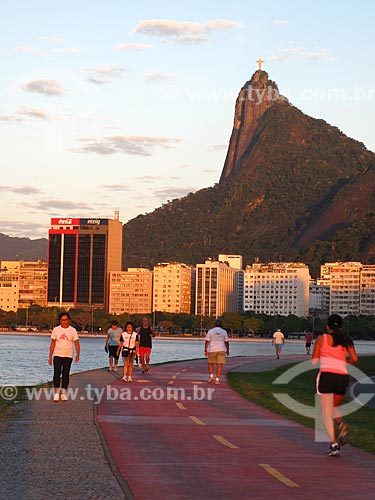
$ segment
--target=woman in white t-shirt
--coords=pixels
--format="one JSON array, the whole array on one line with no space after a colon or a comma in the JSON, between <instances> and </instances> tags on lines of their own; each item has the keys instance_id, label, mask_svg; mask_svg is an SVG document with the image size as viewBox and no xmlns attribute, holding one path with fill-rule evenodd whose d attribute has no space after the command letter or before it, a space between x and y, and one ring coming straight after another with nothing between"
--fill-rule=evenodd
<instances>
[{"instance_id":1,"label":"woman in white t-shirt","mask_svg":"<svg viewBox=\"0 0 375 500\"><path fill-rule=\"evenodd\" d=\"M69 375L74 353L73 352L73 343L76 351L75 362L79 362L80 350L80 346L76 329L70 326L70 315L66 312L61 312L58 318L60 325L54 328L52 332L49 356L49 364L54 366L54 373L53 380L55 393L54 400L56 403L60 398L63 402L67 400L66 394L66 390L69 384ZM61 386L61 399L60 396L60 384Z\"/></svg>"},{"instance_id":2,"label":"woman in white t-shirt","mask_svg":"<svg viewBox=\"0 0 375 500\"><path fill-rule=\"evenodd\" d=\"M134 328L133 323L129 321L125 325L125 327L120 339L119 348L118 346L117 354L118 356L122 348L122 354L124 362L124 368L123 381L128 382L132 382L132 376L134 360L138 353L139 348L138 335Z\"/></svg>"}]
</instances>

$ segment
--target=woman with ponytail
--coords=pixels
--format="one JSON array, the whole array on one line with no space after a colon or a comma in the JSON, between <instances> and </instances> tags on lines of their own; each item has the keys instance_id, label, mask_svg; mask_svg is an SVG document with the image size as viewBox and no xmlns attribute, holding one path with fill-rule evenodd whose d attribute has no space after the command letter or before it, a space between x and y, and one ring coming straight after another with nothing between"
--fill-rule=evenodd
<instances>
[{"instance_id":1,"label":"woman with ponytail","mask_svg":"<svg viewBox=\"0 0 375 500\"><path fill-rule=\"evenodd\" d=\"M338 315L334 314L328 317L326 329L327 333L320 336L316 341L312 358L312 362L315 366L320 360L320 370L317 379L317 392L320 398L323 420L326 430L331 442L327 455L332 456L339 456L341 452L340 447L345 444L347 433L347 426L343 421L338 409L344 398L346 390L349 384L349 377L347 367L347 363L357 363L358 357L351 339L342 333L342 318ZM336 438L335 422L338 427L338 434Z\"/></svg>"}]
</instances>

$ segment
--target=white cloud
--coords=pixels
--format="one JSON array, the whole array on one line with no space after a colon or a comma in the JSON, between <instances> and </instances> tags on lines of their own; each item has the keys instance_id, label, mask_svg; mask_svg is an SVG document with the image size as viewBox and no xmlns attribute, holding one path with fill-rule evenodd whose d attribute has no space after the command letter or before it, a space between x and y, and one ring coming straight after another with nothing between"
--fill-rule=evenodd
<instances>
[{"instance_id":1,"label":"white cloud","mask_svg":"<svg viewBox=\"0 0 375 500\"><path fill-rule=\"evenodd\" d=\"M287 21L283 19L276 19L272 21L275 26L283 26L288 24L288 21Z\"/></svg>"},{"instance_id":2,"label":"white cloud","mask_svg":"<svg viewBox=\"0 0 375 500\"><path fill-rule=\"evenodd\" d=\"M45 120L49 119L48 115L46 113L39 109L30 107L22 106L18 106L18 109L17 114L27 117L40 119Z\"/></svg>"},{"instance_id":3,"label":"white cloud","mask_svg":"<svg viewBox=\"0 0 375 500\"><path fill-rule=\"evenodd\" d=\"M112 64L114 65L109 65L92 67L88 67L84 68L84 71L91 73L98 76L102 76L114 78L121 78L124 74L126 70L125 69L125 68L119 65L116 65Z\"/></svg>"},{"instance_id":4,"label":"white cloud","mask_svg":"<svg viewBox=\"0 0 375 500\"><path fill-rule=\"evenodd\" d=\"M60 43L65 36L66 35L54 35L50 36L39 36L38 39L44 42L49 43Z\"/></svg>"},{"instance_id":5,"label":"white cloud","mask_svg":"<svg viewBox=\"0 0 375 500\"><path fill-rule=\"evenodd\" d=\"M28 195L40 194L41 192L40 190L31 186L22 185L18 186L8 186L0 185L0 191L7 192L12 192L17 194Z\"/></svg>"},{"instance_id":6,"label":"white cloud","mask_svg":"<svg viewBox=\"0 0 375 500\"><path fill-rule=\"evenodd\" d=\"M330 54L325 49L317 48L319 49L308 50L303 48L293 47L287 47L279 50L275 53L267 58L268 61L289 61L301 59L313 61L331 62L335 61L335 57Z\"/></svg>"},{"instance_id":7,"label":"white cloud","mask_svg":"<svg viewBox=\"0 0 375 500\"><path fill-rule=\"evenodd\" d=\"M175 75L161 72L154 72L156 73L152 73L144 75L143 78L145 81L157 83L161 83L170 82L174 81L175 77Z\"/></svg>"},{"instance_id":8,"label":"white cloud","mask_svg":"<svg viewBox=\"0 0 375 500\"><path fill-rule=\"evenodd\" d=\"M47 54L46 52L42 51L31 46L19 46L15 48L15 51L20 52L26 53L38 56L46 56Z\"/></svg>"},{"instance_id":9,"label":"white cloud","mask_svg":"<svg viewBox=\"0 0 375 500\"><path fill-rule=\"evenodd\" d=\"M123 184L107 184L109 185L104 185L100 187L110 191L127 191L131 190L131 187L127 185Z\"/></svg>"},{"instance_id":10,"label":"white cloud","mask_svg":"<svg viewBox=\"0 0 375 500\"><path fill-rule=\"evenodd\" d=\"M160 37L172 43L191 44L199 44L209 42L207 35L219 31L238 29L241 26L239 22L223 19L219 19L203 22L183 22L168 20L163 20L151 19L140 22L134 29L135 33L153 37Z\"/></svg>"},{"instance_id":11,"label":"white cloud","mask_svg":"<svg viewBox=\"0 0 375 500\"><path fill-rule=\"evenodd\" d=\"M51 49L51 52L58 53L77 53L81 52L81 49L74 47L57 47Z\"/></svg>"},{"instance_id":12,"label":"white cloud","mask_svg":"<svg viewBox=\"0 0 375 500\"><path fill-rule=\"evenodd\" d=\"M138 177L136 179L137 181L143 183L153 183L161 178L160 176L150 175L142 175L144 176Z\"/></svg>"},{"instance_id":13,"label":"white cloud","mask_svg":"<svg viewBox=\"0 0 375 500\"><path fill-rule=\"evenodd\" d=\"M78 211L74 213L79 213L80 210L90 208L88 204L80 202L72 202L67 200L51 199L42 199L34 204L27 205L32 208L37 210L48 211L64 211L62 210Z\"/></svg>"},{"instance_id":14,"label":"white cloud","mask_svg":"<svg viewBox=\"0 0 375 500\"><path fill-rule=\"evenodd\" d=\"M46 96L62 96L65 92L61 85L58 81L54 80L46 79L39 79L37 80L32 80L26 83L22 86L23 90L34 93L38 93L42 94Z\"/></svg>"},{"instance_id":15,"label":"white cloud","mask_svg":"<svg viewBox=\"0 0 375 500\"><path fill-rule=\"evenodd\" d=\"M123 154L146 156L149 156L156 147L167 149L174 147L182 139L174 138L166 138L139 136L112 136L108 137L104 137L100 139L92 137L78 139L80 142L85 144L77 148L72 149L71 151L81 153L93 153L101 155L106 155L118 153Z\"/></svg>"},{"instance_id":16,"label":"white cloud","mask_svg":"<svg viewBox=\"0 0 375 500\"><path fill-rule=\"evenodd\" d=\"M155 197L161 201L165 201L183 197L190 193L194 192L199 188L193 187L184 187L170 186L166 186L161 188L152 188L152 192Z\"/></svg>"},{"instance_id":17,"label":"white cloud","mask_svg":"<svg viewBox=\"0 0 375 500\"><path fill-rule=\"evenodd\" d=\"M209 145L208 148L209 151L217 151L226 150L228 148L228 144L212 144L214 145Z\"/></svg>"},{"instance_id":18,"label":"white cloud","mask_svg":"<svg viewBox=\"0 0 375 500\"><path fill-rule=\"evenodd\" d=\"M141 43L123 43L125 44L121 44L114 46L115 51L116 50L127 51L141 51L153 48L152 45Z\"/></svg>"},{"instance_id":19,"label":"white cloud","mask_svg":"<svg viewBox=\"0 0 375 500\"><path fill-rule=\"evenodd\" d=\"M17 122L21 122L23 118L12 115L7 115L3 114L1 115L0 116L0 121L3 122L10 122L8 123Z\"/></svg>"},{"instance_id":20,"label":"white cloud","mask_svg":"<svg viewBox=\"0 0 375 500\"><path fill-rule=\"evenodd\" d=\"M113 64L111 65L98 66L92 67L88 67L84 68L84 71L92 75L86 80L96 85L100 85L105 84L110 82L114 79L118 79L123 78L127 70L122 66Z\"/></svg>"},{"instance_id":21,"label":"white cloud","mask_svg":"<svg viewBox=\"0 0 375 500\"><path fill-rule=\"evenodd\" d=\"M37 236L47 237L47 226L44 224L36 223L27 221L13 220L4 220L4 219L0 221L0 232L8 236L23 237L29 237L33 239Z\"/></svg>"}]
</instances>

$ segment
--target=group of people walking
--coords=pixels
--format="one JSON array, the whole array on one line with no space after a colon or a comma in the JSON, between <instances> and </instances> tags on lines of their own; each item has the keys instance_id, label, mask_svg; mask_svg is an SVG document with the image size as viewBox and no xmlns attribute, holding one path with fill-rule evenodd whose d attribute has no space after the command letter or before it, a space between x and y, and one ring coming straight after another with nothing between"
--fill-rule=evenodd
<instances>
[{"instance_id":1,"label":"group of people walking","mask_svg":"<svg viewBox=\"0 0 375 500\"><path fill-rule=\"evenodd\" d=\"M120 328L117 321L112 321L112 325L107 334L105 348L109 355L109 371L117 371L120 356L121 354L124 362L124 371L122 379L126 382L132 382L132 377L134 362L141 363L143 373L148 373L152 346L152 339L155 335L155 331L150 325L149 318L143 317L141 326L135 329L134 325L130 320L125 324L124 331Z\"/></svg>"},{"instance_id":2,"label":"group of people walking","mask_svg":"<svg viewBox=\"0 0 375 500\"><path fill-rule=\"evenodd\" d=\"M320 364L319 371L316 381L316 391L320 399L323 422L331 443L326 455L333 456L340 456L341 446L345 445L348 429L339 411L349 384L348 364L356 363L358 359L352 340L342 333L342 317L332 314L327 321L326 332L316 339L312 356L313 365ZM124 361L123 381L132 383L132 377L134 361L139 358L143 373L148 373L152 346L152 339L155 335L148 318L144 316L141 326L135 329L134 325L130 320L125 324L124 331L120 328L117 321L113 321L106 337L105 349L109 356L109 371L117 371L120 354ZM59 316L59 325L52 330L49 354L49 364L53 366L54 401L67 401L66 390L69 384L69 374L75 351L75 363L80 359L80 345L76 329L70 325L70 313L62 312ZM220 384L220 377L229 352L229 342L227 331L223 328L221 319L217 319L214 327L208 331L205 339L204 354L208 359L208 383ZM273 337L272 342L275 347L278 359L284 342L284 334L278 328ZM312 337L306 337L306 350L309 355Z\"/></svg>"}]
</instances>

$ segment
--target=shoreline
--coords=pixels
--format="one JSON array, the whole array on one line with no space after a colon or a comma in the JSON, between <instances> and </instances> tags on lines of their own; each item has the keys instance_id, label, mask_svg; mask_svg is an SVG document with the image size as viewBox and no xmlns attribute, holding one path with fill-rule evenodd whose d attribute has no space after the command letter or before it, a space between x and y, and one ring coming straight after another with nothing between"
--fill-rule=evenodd
<instances>
[{"instance_id":1,"label":"shoreline","mask_svg":"<svg viewBox=\"0 0 375 500\"><path fill-rule=\"evenodd\" d=\"M196 342L205 340L205 337L176 335L177 336L160 336L158 335L152 340L157 341L189 341ZM50 337L52 333L48 332L14 332L16 331L8 332L0 331L0 336L25 337L29 338L34 337ZM260 343L272 343L272 337L264 338L266 337L229 337L229 342ZM107 335L101 334L80 334L78 331L79 338L105 339ZM287 344L305 344L305 339L286 338L285 340ZM374 345L375 340L355 340L355 344L366 345Z\"/></svg>"}]
</instances>

